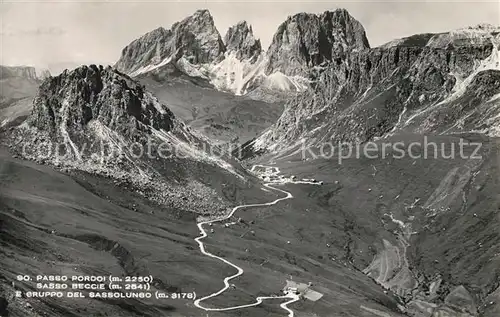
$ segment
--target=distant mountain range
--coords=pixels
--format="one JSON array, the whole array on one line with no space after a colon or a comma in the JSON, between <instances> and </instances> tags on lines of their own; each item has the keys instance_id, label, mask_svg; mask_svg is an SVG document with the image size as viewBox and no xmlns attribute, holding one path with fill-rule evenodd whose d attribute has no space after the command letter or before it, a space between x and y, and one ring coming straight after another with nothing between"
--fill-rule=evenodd
<instances>
[{"instance_id":1,"label":"distant mountain range","mask_svg":"<svg viewBox=\"0 0 500 317\"><path fill-rule=\"evenodd\" d=\"M22 78L30 80L43 80L51 76L49 70L45 69L39 69L34 67L26 66L0 66L0 79L15 78Z\"/></svg>"},{"instance_id":2,"label":"distant mountain range","mask_svg":"<svg viewBox=\"0 0 500 317\"><path fill-rule=\"evenodd\" d=\"M371 49L362 24L343 9L318 14L301 13L291 16L279 26L267 51L263 50L259 40L255 39L250 26L244 20L228 30L223 40L208 10L201 10L179 22L172 25L171 29L159 28L143 36L124 48L115 68L134 77L146 78L159 74L167 67L172 67L191 78L202 80L216 89L255 99L272 100L289 100L280 119L261 136L246 146L249 152L288 151L304 139L310 147L330 139L345 141L364 141L386 136L400 131L415 132L451 132L476 131L491 135L497 135L498 95L497 81L499 68L498 44L500 28L492 25L480 25L438 34L419 34L396 40Z\"/></svg>"},{"instance_id":3,"label":"distant mountain range","mask_svg":"<svg viewBox=\"0 0 500 317\"><path fill-rule=\"evenodd\" d=\"M303 91L309 84L308 75L310 68L340 58L352 50L362 50L369 47L363 26L345 10L340 9L319 15L302 13L290 17L279 26L267 51L263 51L260 41L255 38L251 27L244 20L229 28L223 40L208 10L199 10L189 17L172 25L171 29L158 28L135 40L123 49L121 56L115 67L119 70L132 76L136 76L158 68L169 63L174 63L188 75L206 79L218 89L232 92L238 95L247 94L255 90L266 89L281 91Z\"/></svg>"},{"instance_id":4,"label":"distant mountain range","mask_svg":"<svg viewBox=\"0 0 500 317\"><path fill-rule=\"evenodd\" d=\"M217 143L244 142L245 153L293 153L299 144L316 147L329 140L345 142L363 142L389 136L401 132L416 132L451 133L478 132L492 136L498 135L500 79L500 27L481 25L439 34L419 34L396 40L371 49L362 25L343 8L318 14L301 13L291 16L279 26L267 51L262 50L260 41L254 37L251 26L244 21L230 27L223 38L215 26L213 18L208 10L201 10L166 29L161 27L148 33L126 46L115 66L117 72L127 74L144 84L160 98L159 102L170 105L175 114ZM2 80L22 78L36 85L43 74L38 74L34 68L14 68L2 67ZM250 101L263 98L269 104L287 100L283 114L278 118L280 106L266 109L266 104ZM245 96L241 99L234 99L224 92ZM243 109L252 109L248 116ZM28 99L13 97L9 100ZM194 95L205 96L197 99Z\"/></svg>"}]
</instances>

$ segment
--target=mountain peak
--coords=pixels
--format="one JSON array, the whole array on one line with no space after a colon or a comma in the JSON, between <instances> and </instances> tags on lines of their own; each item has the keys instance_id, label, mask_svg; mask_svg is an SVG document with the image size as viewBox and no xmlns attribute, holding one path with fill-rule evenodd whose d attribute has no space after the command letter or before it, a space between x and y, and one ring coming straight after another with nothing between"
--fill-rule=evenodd
<instances>
[{"instance_id":1,"label":"mountain peak","mask_svg":"<svg viewBox=\"0 0 500 317\"><path fill-rule=\"evenodd\" d=\"M208 9L200 9L196 11L192 14L193 15L188 16L181 21L177 22L172 25L172 29L174 29L176 25L181 24L187 24L191 23L200 24L205 24L209 27L211 28L215 27L213 17Z\"/></svg>"},{"instance_id":2,"label":"mountain peak","mask_svg":"<svg viewBox=\"0 0 500 317\"><path fill-rule=\"evenodd\" d=\"M317 66L324 62L336 60L340 61L345 59L348 52L364 50L370 47L363 26L344 9L338 9L334 11L327 11L319 15L310 13L299 13L290 17L278 27L268 51L269 63L265 73L272 73L278 71L287 75L305 75L310 67Z\"/></svg>"},{"instance_id":3,"label":"mountain peak","mask_svg":"<svg viewBox=\"0 0 500 317\"><path fill-rule=\"evenodd\" d=\"M471 26L454 30L447 32L435 34L428 42L428 46L439 48L444 48L451 45L457 47L468 47L472 45L480 46L485 45L500 45L500 27L489 24L480 24L475 26Z\"/></svg>"},{"instance_id":4,"label":"mountain peak","mask_svg":"<svg viewBox=\"0 0 500 317\"><path fill-rule=\"evenodd\" d=\"M224 41L228 52L235 52L237 58L242 59L249 59L259 55L262 51L261 43L259 39L255 39L251 26L245 21L240 21L235 25L229 28L224 38Z\"/></svg>"},{"instance_id":5,"label":"mountain peak","mask_svg":"<svg viewBox=\"0 0 500 317\"><path fill-rule=\"evenodd\" d=\"M246 20L240 20L238 23L233 26L233 27L242 28L248 28L251 32L252 30L252 29L251 25L248 24Z\"/></svg>"}]
</instances>

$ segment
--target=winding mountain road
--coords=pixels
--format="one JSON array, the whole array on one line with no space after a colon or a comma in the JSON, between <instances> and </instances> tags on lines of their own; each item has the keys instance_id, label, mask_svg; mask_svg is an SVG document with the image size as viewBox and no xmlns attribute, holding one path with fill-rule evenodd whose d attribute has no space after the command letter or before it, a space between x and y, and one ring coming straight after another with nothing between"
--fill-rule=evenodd
<instances>
[{"instance_id":1,"label":"winding mountain road","mask_svg":"<svg viewBox=\"0 0 500 317\"><path fill-rule=\"evenodd\" d=\"M240 205L233 208L231 212L227 215L218 219L201 222L197 224L201 234L200 236L194 239L198 243L200 250L203 254L212 258L217 259L236 269L237 273L233 275L229 276L224 279L224 287L218 291L204 297L195 300L193 305L205 311L228 311L257 306L261 304L263 300L272 299L291 299L279 305L280 307L287 311L289 317L294 317L294 312L286 306L301 299L298 294L288 293L282 296L275 296L257 297L254 303L242 305L223 308L208 308L201 305L201 302L220 295L230 287L230 281L236 278L244 273L244 270L240 267L223 258L206 251L205 246L202 240L208 236L207 231L202 227L205 225L226 220L233 216L236 211L245 208L269 206L274 205L281 201L293 198L292 194L288 192L272 186L272 183L267 183L263 185L272 190L277 191L286 195L285 197L279 198L271 202L256 204ZM279 174L279 168L259 165L254 165L251 170L253 172L256 167L270 168L274 170L273 175ZM318 183L301 181L286 181L278 184L290 183L297 184L307 184L318 185Z\"/></svg>"}]
</instances>

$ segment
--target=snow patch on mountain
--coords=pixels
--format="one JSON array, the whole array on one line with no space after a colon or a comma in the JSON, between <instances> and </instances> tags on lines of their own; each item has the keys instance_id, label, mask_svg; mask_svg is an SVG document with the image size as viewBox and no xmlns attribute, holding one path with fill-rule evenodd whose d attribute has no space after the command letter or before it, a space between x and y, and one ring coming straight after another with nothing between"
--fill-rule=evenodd
<instances>
[{"instance_id":1,"label":"snow patch on mountain","mask_svg":"<svg viewBox=\"0 0 500 317\"><path fill-rule=\"evenodd\" d=\"M135 77L139 75L144 74L148 72L152 71L161 67L168 64L172 60L172 56L168 56L167 58L163 59L160 63L156 64L150 64L146 66L143 66L138 69L134 71L129 74L130 77Z\"/></svg>"},{"instance_id":2,"label":"snow patch on mountain","mask_svg":"<svg viewBox=\"0 0 500 317\"><path fill-rule=\"evenodd\" d=\"M283 91L297 91L299 92L305 90L309 81L305 78L299 75L293 76L288 76L284 74L279 71L277 71L266 77L263 83L264 86L271 89L275 89Z\"/></svg>"},{"instance_id":3,"label":"snow patch on mountain","mask_svg":"<svg viewBox=\"0 0 500 317\"><path fill-rule=\"evenodd\" d=\"M256 62L253 62L253 58L249 59L239 59L236 52L233 51L225 54L225 58L219 63L214 65L209 65L209 71L211 75L211 82L217 89L230 91L237 95L243 95L247 93L249 84L264 75L265 59L263 55L260 55Z\"/></svg>"},{"instance_id":4,"label":"snow patch on mountain","mask_svg":"<svg viewBox=\"0 0 500 317\"><path fill-rule=\"evenodd\" d=\"M182 57L177 61L177 66L186 74L192 77L198 77L206 79L210 79L207 75L207 69L206 65L196 65L189 62L186 58Z\"/></svg>"}]
</instances>

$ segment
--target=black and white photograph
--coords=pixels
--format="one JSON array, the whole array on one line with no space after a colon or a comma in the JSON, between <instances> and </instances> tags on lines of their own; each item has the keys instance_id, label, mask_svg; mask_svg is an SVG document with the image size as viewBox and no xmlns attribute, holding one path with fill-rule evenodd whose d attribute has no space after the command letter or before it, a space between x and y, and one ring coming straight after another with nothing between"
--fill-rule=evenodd
<instances>
[{"instance_id":1,"label":"black and white photograph","mask_svg":"<svg viewBox=\"0 0 500 317\"><path fill-rule=\"evenodd\" d=\"M238 0L0 0L0 317L500 317L500 1Z\"/></svg>"}]
</instances>

